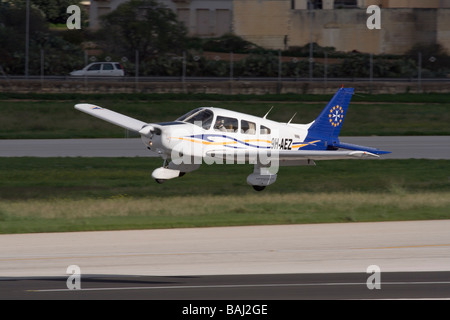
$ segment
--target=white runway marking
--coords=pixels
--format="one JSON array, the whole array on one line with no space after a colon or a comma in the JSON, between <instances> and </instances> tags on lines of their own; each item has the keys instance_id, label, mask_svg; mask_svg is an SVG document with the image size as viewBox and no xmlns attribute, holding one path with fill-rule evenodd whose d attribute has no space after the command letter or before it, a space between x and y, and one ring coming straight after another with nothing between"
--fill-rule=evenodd
<instances>
[{"instance_id":1,"label":"white runway marking","mask_svg":"<svg viewBox=\"0 0 450 320\"><path fill-rule=\"evenodd\" d=\"M78 290L60 289L26 290L29 292L60 292L93 291L109 291L132 290L163 290L186 289L216 289L239 288L252 288L275 287L306 287L329 286L362 286L366 287L366 283L361 283L357 282L351 283L344 283L332 282L330 283L309 283L287 284L257 284L213 285L197 285L175 286L168 286L126 287L82 288ZM449 280L444 282L382 282L381 286L398 285L442 285L450 284Z\"/></svg>"}]
</instances>

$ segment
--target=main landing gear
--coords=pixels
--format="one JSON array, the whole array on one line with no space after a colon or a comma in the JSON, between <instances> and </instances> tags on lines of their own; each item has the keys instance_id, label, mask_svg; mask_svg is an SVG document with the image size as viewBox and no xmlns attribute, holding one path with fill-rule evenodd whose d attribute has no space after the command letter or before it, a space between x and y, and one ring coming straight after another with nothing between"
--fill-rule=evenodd
<instances>
[{"instance_id":1,"label":"main landing gear","mask_svg":"<svg viewBox=\"0 0 450 320\"><path fill-rule=\"evenodd\" d=\"M258 191L262 191L267 187L265 186L254 185L252 186L254 190Z\"/></svg>"}]
</instances>

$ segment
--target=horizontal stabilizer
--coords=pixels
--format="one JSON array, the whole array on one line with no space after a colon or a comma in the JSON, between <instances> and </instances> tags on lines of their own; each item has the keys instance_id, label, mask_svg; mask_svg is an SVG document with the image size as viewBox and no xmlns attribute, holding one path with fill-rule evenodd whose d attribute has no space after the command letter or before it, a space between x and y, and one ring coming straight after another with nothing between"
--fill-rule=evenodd
<instances>
[{"instance_id":1,"label":"horizontal stabilizer","mask_svg":"<svg viewBox=\"0 0 450 320\"><path fill-rule=\"evenodd\" d=\"M392 153L389 151L385 151L374 148L363 146L352 144L339 142L332 145L335 147L351 150L364 151L372 153L378 155Z\"/></svg>"}]
</instances>

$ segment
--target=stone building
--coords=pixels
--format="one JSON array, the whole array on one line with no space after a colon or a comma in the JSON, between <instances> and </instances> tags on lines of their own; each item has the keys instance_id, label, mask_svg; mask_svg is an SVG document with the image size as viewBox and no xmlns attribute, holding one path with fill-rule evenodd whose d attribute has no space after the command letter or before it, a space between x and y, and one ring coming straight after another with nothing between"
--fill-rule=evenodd
<instances>
[{"instance_id":1,"label":"stone building","mask_svg":"<svg viewBox=\"0 0 450 320\"><path fill-rule=\"evenodd\" d=\"M190 35L205 37L211 37L223 35L224 33L231 32L232 12L233 0L157 0L176 12L179 20L183 22L188 29ZM116 9L121 4L129 0L91 0L89 13L90 27L94 29L99 28L99 17Z\"/></svg>"},{"instance_id":2,"label":"stone building","mask_svg":"<svg viewBox=\"0 0 450 320\"><path fill-rule=\"evenodd\" d=\"M450 5L450 0L432 0L428 1L408 0L390 1L386 0L259 0L233 0L233 32L247 40L267 48L282 49L288 46L303 46L313 41L321 46L335 47L337 50L346 52L354 50L362 52L378 54L400 54L404 53L417 43L426 44L441 43L450 53ZM370 15L366 11L366 7L373 4L379 5L381 9L381 29L369 30L366 23Z\"/></svg>"},{"instance_id":3,"label":"stone building","mask_svg":"<svg viewBox=\"0 0 450 320\"><path fill-rule=\"evenodd\" d=\"M345 52L354 50L362 52L378 54L403 54L416 44L441 44L450 54L450 0L278 0L158 0L176 12L179 20L185 23L190 35L202 37L215 37L231 32L260 46L273 49L283 49L289 46L304 46L312 41L322 46L329 46ZM91 0L90 13L90 26L94 29L99 27L99 16L112 11L128 0ZM370 15L365 11L369 5L378 5L381 9L381 29L368 30L366 23Z\"/></svg>"}]
</instances>

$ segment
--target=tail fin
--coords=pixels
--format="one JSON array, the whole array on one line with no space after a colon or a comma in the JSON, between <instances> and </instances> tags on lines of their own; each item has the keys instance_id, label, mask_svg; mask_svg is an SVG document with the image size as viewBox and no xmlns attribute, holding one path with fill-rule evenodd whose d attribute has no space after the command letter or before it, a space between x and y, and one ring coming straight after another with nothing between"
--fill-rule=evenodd
<instances>
[{"instance_id":1,"label":"tail fin","mask_svg":"<svg viewBox=\"0 0 450 320\"><path fill-rule=\"evenodd\" d=\"M379 155L380 154L392 153L374 148L356 145L345 143L341 143L338 138L345 118L350 101L354 91L354 88L341 88L334 96L309 128L307 137L305 138L305 142L309 142L311 144L301 150L311 149L309 150L336 150L340 148L351 150L364 151Z\"/></svg>"},{"instance_id":2,"label":"tail fin","mask_svg":"<svg viewBox=\"0 0 450 320\"><path fill-rule=\"evenodd\" d=\"M308 130L308 136L318 138L329 141L337 140L340 133L343 122L347 112L348 107L354 91L354 88L341 88L334 96L316 119Z\"/></svg>"}]
</instances>

